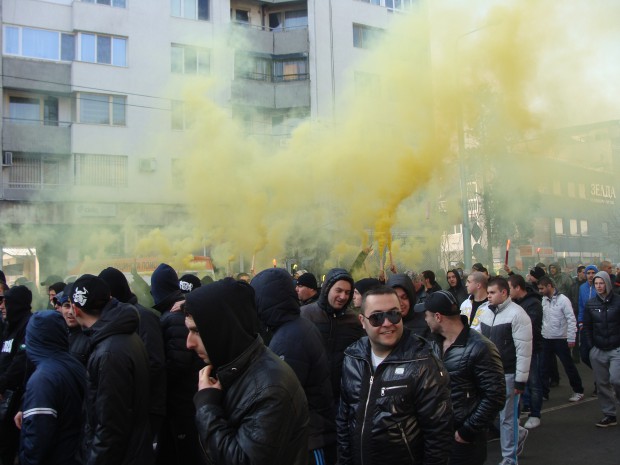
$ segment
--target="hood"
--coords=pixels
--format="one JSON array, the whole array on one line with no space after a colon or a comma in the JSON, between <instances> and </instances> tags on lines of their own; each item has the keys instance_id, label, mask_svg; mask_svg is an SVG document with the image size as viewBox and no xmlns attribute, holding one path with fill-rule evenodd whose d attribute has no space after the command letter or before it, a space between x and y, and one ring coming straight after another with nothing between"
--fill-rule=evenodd
<instances>
[{"instance_id":1,"label":"hood","mask_svg":"<svg viewBox=\"0 0 620 465\"><path fill-rule=\"evenodd\" d=\"M52 310L47 310L34 313L30 319L27 326L25 342L27 355L35 364L40 362L47 358L57 358L59 354L68 353L69 349L69 343L67 327L64 319L59 312Z\"/></svg>"},{"instance_id":2,"label":"hood","mask_svg":"<svg viewBox=\"0 0 620 465\"><path fill-rule=\"evenodd\" d=\"M94 345L110 336L118 334L130 334L135 333L138 328L139 322L139 315L137 310L133 305L119 302L116 298L112 298L104 308L98 321L92 325L88 332Z\"/></svg>"},{"instance_id":3,"label":"hood","mask_svg":"<svg viewBox=\"0 0 620 465\"><path fill-rule=\"evenodd\" d=\"M126 276L119 270L112 267L108 267L99 273L99 277L105 281L110 288L111 296L117 299L121 302L125 302L126 303L130 301L133 295L131 291Z\"/></svg>"},{"instance_id":4,"label":"hood","mask_svg":"<svg viewBox=\"0 0 620 465\"><path fill-rule=\"evenodd\" d=\"M4 293L6 313L6 318L9 323L19 321L25 316L31 314L32 293L29 288L23 285L19 285L11 288Z\"/></svg>"},{"instance_id":5,"label":"hood","mask_svg":"<svg viewBox=\"0 0 620 465\"><path fill-rule=\"evenodd\" d=\"M522 299L518 299L521 301L525 301L529 298L533 298L541 302L542 302L542 296L538 291L537 287L536 287L530 283L526 283L526 290L527 294Z\"/></svg>"},{"instance_id":6,"label":"hood","mask_svg":"<svg viewBox=\"0 0 620 465\"><path fill-rule=\"evenodd\" d=\"M612 286L610 277L608 273L604 271L600 271L595 275L594 279L599 278L603 279L605 283L606 287L606 292L604 295L596 293L604 300L611 294L613 293L613 288Z\"/></svg>"},{"instance_id":7,"label":"hood","mask_svg":"<svg viewBox=\"0 0 620 465\"><path fill-rule=\"evenodd\" d=\"M217 370L236 359L251 345L255 342L258 334L259 324L255 304L255 294L253 288L247 283L230 278L226 278L199 288L187 294L185 304L185 312L190 314L193 318L210 361Z\"/></svg>"},{"instance_id":8,"label":"hood","mask_svg":"<svg viewBox=\"0 0 620 465\"><path fill-rule=\"evenodd\" d=\"M454 273L457 279L457 283L454 289L458 289L463 288L464 290L464 285L463 285L461 276L458 270L456 269L452 269L447 271L446 274L446 279L447 277L447 273L451 272Z\"/></svg>"},{"instance_id":9,"label":"hood","mask_svg":"<svg viewBox=\"0 0 620 465\"><path fill-rule=\"evenodd\" d=\"M599 272L598 268L594 265L589 265L585 267L584 273L586 273L591 270L593 270L597 273Z\"/></svg>"},{"instance_id":10,"label":"hood","mask_svg":"<svg viewBox=\"0 0 620 465\"><path fill-rule=\"evenodd\" d=\"M255 303L259 318L263 324L270 328L276 328L286 322L298 318L300 314L300 308L293 280L287 271L282 268L270 268L259 273L252 279L251 286L255 292Z\"/></svg>"},{"instance_id":11,"label":"hood","mask_svg":"<svg viewBox=\"0 0 620 465\"><path fill-rule=\"evenodd\" d=\"M560 262L553 262L549 264L548 269L549 271L551 266L552 268L552 266L556 268L557 274L560 274L562 270L561 271L561 267L559 263ZM550 271L549 274L551 275Z\"/></svg>"},{"instance_id":12,"label":"hood","mask_svg":"<svg viewBox=\"0 0 620 465\"><path fill-rule=\"evenodd\" d=\"M340 268L334 268L329 271L322 286L319 298L317 302L320 308L330 314L334 314L334 309L328 304L328 293L337 281L344 280L351 284L351 292L348 300L343 310L340 311L346 310L349 306L353 298L354 280L347 270Z\"/></svg>"},{"instance_id":13,"label":"hood","mask_svg":"<svg viewBox=\"0 0 620 465\"><path fill-rule=\"evenodd\" d=\"M162 312L169 310L172 305L176 302L185 298L179 287L179 279L175 270L165 263L161 263L152 274L151 279L151 289L150 291L154 301L154 308Z\"/></svg>"},{"instance_id":14,"label":"hood","mask_svg":"<svg viewBox=\"0 0 620 465\"><path fill-rule=\"evenodd\" d=\"M399 287L403 289L407 295L409 299L410 303L410 307L409 314L413 313L413 309L415 305L416 301L416 296L415 289L413 283L411 279L408 275L404 274L397 274L390 277L387 282L386 285L392 288Z\"/></svg>"}]
</instances>

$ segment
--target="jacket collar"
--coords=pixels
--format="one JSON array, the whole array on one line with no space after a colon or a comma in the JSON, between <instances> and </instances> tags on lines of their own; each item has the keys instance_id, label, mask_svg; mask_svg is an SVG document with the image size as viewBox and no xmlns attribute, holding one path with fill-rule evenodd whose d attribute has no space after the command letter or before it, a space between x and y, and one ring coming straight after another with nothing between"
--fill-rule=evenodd
<instances>
[{"instance_id":1,"label":"jacket collar","mask_svg":"<svg viewBox=\"0 0 620 465\"><path fill-rule=\"evenodd\" d=\"M238 378L242 376L253 362L266 350L261 336L257 336L255 340L243 353L230 363L221 367L217 372L218 378L224 389L230 388Z\"/></svg>"}]
</instances>

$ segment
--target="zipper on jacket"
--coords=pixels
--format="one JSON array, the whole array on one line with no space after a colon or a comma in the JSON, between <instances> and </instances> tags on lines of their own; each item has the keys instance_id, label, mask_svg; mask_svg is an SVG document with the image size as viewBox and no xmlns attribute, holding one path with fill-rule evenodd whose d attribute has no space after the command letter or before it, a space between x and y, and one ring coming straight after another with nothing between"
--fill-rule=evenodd
<instances>
[{"instance_id":1,"label":"zipper on jacket","mask_svg":"<svg viewBox=\"0 0 620 465\"><path fill-rule=\"evenodd\" d=\"M386 391L392 390L393 389L406 388L409 386L405 385L400 385L400 386L382 387L381 390L381 395L383 398L386 394Z\"/></svg>"},{"instance_id":2,"label":"zipper on jacket","mask_svg":"<svg viewBox=\"0 0 620 465\"><path fill-rule=\"evenodd\" d=\"M370 376L368 393L365 406L362 424L361 431L360 443L363 447L360 447L360 454L361 464L363 465L364 461L363 444L364 431L366 423L367 410L369 405L370 397L373 383L374 379L374 375Z\"/></svg>"},{"instance_id":3,"label":"zipper on jacket","mask_svg":"<svg viewBox=\"0 0 620 465\"><path fill-rule=\"evenodd\" d=\"M408 452L408 454L411 460L412 465L413 464L415 463L414 458L412 454L412 452L407 441L405 433L400 422L399 421L398 425L401 435L402 438Z\"/></svg>"}]
</instances>

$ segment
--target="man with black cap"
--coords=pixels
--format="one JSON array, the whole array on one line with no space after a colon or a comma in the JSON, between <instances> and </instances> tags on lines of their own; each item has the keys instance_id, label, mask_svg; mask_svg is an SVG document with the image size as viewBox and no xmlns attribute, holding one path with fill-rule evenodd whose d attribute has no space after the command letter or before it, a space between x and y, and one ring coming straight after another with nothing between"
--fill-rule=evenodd
<instances>
[{"instance_id":1,"label":"man with black cap","mask_svg":"<svg viewBox=\"0 0 620 465\"><path fill-rule=\"evenodd\" d=\"M503 407L506 395L504 373L500 356L495 344L475 330L470 328L467 315L461 315L457 301L451 293L446 291L439 291L430 295L425 302L425 318L431 331L437 339L436 349L450 375L451 398L454 415L454 440L450 465L482 465L487 459L486 431Z\"/></svg>"},{"instance_id":2,"label":"man with black cap","mask_svg":"<svg viewBox=\"0 0 620 465\"><path fill-rule=\"evenodd\" d=\"M359 320L367 335L346 348L342 374L342 386L340 406L337 418L339 465L359 465L363 463L398 465L411 464L427 464L444 465L448 463L453 441L453 414L451 406L449 380L445 369L426 341L403 327L399 301L394 289L387 286L381 286L368 291L364 295Z\"/></svg>"},{"instance_id":3,"label":"man with black cap","mask_svg":"<svg viewBox=\"0 0 620 465\"><path fill-rule=\"evenodd\" d=\"M160 319L166 359L166 416L158 438L157 453L157 465L192 465L201 463L201 453L198 440L198 434L194 420L195 410L192 400L195 393L198 380L198 373L202 366L201 362L196 353L185 346L188 333L183 312L178 310L187 296L180 290L178 274L169 264L161 263L154 272L151 278L151 294L155 303L154 308L162 314Z\"/></svg>"},{"instance_id":4,"label":"man with black cap","mask_svg":"<svg viewBox=\"0 0 620 465\"><path fill-rule=\"evenodd\" d=\"M110 286L111 296L123 303L131 304L138 312L140 318L138 329L138 333L146 349L149 359L149 409L150 417L149 422L152 429L153 440L158 435L166 412L166 377L164 344L158 316L154 310L150 310L139 304L137 297L131 291L126 277L119 269L108 267L100 272L99 276ZM133 311L135 309L127 306L127 310Z\"/></svg>"},{"instance_id":5,"label":"man with black cap","mask_svg":"<svg viewBox=\"0 0 620 465\"><path fill-rule=\"evenodd\" d=\"M317 301L319 297L317 279L312 273L306 272L298 276L295 288L298 298L300 305L308 305Z\"/></svg>"},{"instance_id":6,"label":"man with black cap","mask_svg":"<svg viewBox=\"0 0 620 465\"><path fill-rule=\"evenodd\" d=\"M363 336L363 329L356 315L349 307L353 297L354 280L346 270L339 268L334 268L328 272L320 293L319 299L315 302L301 307L301 316L310 320L316 325L321 333L329 361L332 387L336 404L340 396L340 384L344 349Z\"/></svg>"},{"instance_id":7,"label":"man with black cap","mask_svg":"<svg viewBox=\"0 0 620 465\"><path fill-rule=\"evenodd\" d=\"M354 283L354 290L352 303L355 311L359 311L361 307L362 299L364 293L373 288L378 287L383 284L376 278L362 278Z\"/></svg>"},{"instance_id":8,"label":"man with black cap","mask_svg":"<svg viewBox=\"0 0 620 465\"><path fill-rule=\"evenodd\" d=\"M7 464L13 464L19 445L19 431L14 423L13 418L19 409L26 381L27 375L31 368L28 363L25 347L25 335L28 322L31 317L32 292L24 285L15 286L4 292L0 307L5 315L5 326L1 341L2 345L0 353L0 400L6 402L6 412L0 420L0 463Z\"/></svg>"},{"instance_id":9,"label":"man with black cap","mask_svg":"<svg viewBox=\"0 0 620 465\"><path fill-rule=\"evenodd\" d=\"M207 366L200 371L197 393L194 398L200 442L208 463L218 464L251 463L277 465L291 465L306 464L308 455L308 412L305 394L293 370L275 354L265 347L258 333L258 323L254 292L248 283L226 278L188 293L184 307L186 325L188 329L187 348L195 351Z\"/></svg>"},{"instance_id":10,"label":"man with black cap","mask_svg":"<svg viewBox=\"0 0 620 465\"><path fill-rule=\"evenodd\" d=\"M72 286L71 299L76 319L89 335L93 347L87 365L86 420L82 449L83 463L87 465L104 464L127 465L150 465L154 461L149 421L149 388L148 354L137 332L139 320L138 312L132 305L122 303L111 297L109 286L99 277L85 273Z\"/></svg>"},{"instance_id":11,"label":"man with black cap","mask_svg":"<svg viewBox=\"0 0 620 465\"><path fill-rule=\"evenodd\" d=\"M90 353L90 341L88 337L83 331L77 321L73 312L73 308L69 299L71 292L72 285L67 285L63 291L56 295L55 300L56 311L61 313L65 321L68 330L69 350L70 354L79 360L83 366L87 366L88 357Z\"/></svg>"},{"instance_id":12,"label":"man with black cap","mask_svg":"<svg viewBox=\"0 0 620 465\"><path fill-rule=\"evenodd\" d=\"M200 278L193 274L188 274L182 275L179 281L179 287L182 292L186 294L196 289L202 285Z\"/></svg>"}]
</instances>

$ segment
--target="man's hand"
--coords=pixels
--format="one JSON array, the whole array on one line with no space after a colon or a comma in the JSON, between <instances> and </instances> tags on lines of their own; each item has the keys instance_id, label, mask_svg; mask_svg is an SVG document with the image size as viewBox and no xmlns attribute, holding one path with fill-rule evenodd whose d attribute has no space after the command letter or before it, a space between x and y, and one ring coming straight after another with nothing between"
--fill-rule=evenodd
<instances>
[{"instance_id":1,"label":"man's hand","mask_svg":"<svg viewBox=\"0 0 620 465\"><path fill-rule=\"evenodd\" d=\"M177 312L181 311L181 307L185 302L186 301L182 300L175 303L170 310L170 312Z\"/></svg>"},{"instance_id":2,"label":"man's hand","mask_svg":"<svg viewBox=\"0 0 620 465\"><path fill-rule=\"evenodd\" d=\"M17 428L21 430L22 426L23 417L23 413L24 412L20 411L15 415L14 420L15 424Z\"/></svg>"},{"instance_id":3,"label":"man's hand","mask_svg":"<svg viewBox=\"0 0 620 465\"><path fill-rule=\"evenodd\" d=\"M568 342L568 347L570 348L574 348L576 344L575 342Z\"/></svg>"},{"instance_id":4,"label":"man's hand","mask_svg":"<svg viewBox=\"0 0 620 465\"><path fill-rule=\"evenodd\" d=\"M519 395L523 394L524 393L524 389L519 389L515 388L514 390L514 394Z\"/></svg>"},{"instance_id":5,"label":"man's hand","mask_svg":"<svg viewBox=\"0 0 620 465\"><path fill-rule=\"evenodd\" d=\"M511 268L506 264L504 264L503 267L504 271L506 271L506 273L510 274L511 270Z\"/></svg>"},{"instance_id":6,"label":"man's hand","mask_svg":"<svg viewBox=\"0 0 620 465\"><path fill-rule=\"evenodd\" d=\"M210 376L213 369L213 365L208 365L199 371L199 377L198 390L208 389L209 388L222 389L221 383L214 377Z\"/></svg>"},{"instance_id":7,"label":"man's hand","mask_svg":"<svg viewBox=\"0 0 620 465\"><path fill-rule=\"evenodd\" d=\"M458 432L459 431L455 431L454 437L456 442L463 444L468 444L469 442L462 439Z\"/></svg>"}]
</instances>

